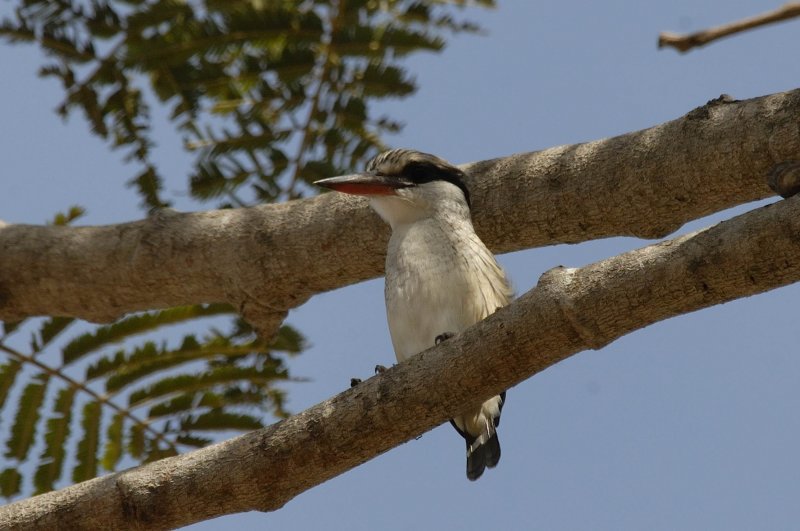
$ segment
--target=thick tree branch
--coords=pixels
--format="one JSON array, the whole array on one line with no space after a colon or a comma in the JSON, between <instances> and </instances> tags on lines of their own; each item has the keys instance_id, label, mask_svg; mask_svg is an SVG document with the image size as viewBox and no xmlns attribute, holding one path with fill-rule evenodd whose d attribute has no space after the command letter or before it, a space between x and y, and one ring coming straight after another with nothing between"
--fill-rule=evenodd
<instances>
[{"instance_id":1,"label":"thick tree branch","mask_svg":"<svg viewBox=\"0 0 800 531\"><path fill-rule=\"evenodd\" d=\"M230 513L251 510L274 511L299 494L433 428L455 414L471 401L485 399L582 350L599 348L629 332L666 318L800 281L800 196L758 209L699 232L633 251L578 269L555 268L544 274L537 286L514 303L456 337L291 418L274 425L210 447L0 507L0 529L98 528L109 529L166 529Z\"/></svg>"},{"instance_id":2,"label":"thick tree branch","mask_svg":"<svg viewBox=\"0 0 800 531\"><path fill-rule=\"evenodd\" d=\"M700 47L718 39L774 23L788 20L800 16L800 2L789 2L775 10L727 24L686 35L682 35L670 32L663 32L659 35L658 48L672 47L683 53L696 47Z\"/></svg>"},{"instance_id":3,"label":"thick tree branch","mask_svg":"<svg viewBox=\"0 0 800 531\"><path fill-rule=\"evenodd\" d=\"M230 302L267 337L273 334L289 309L298 306L314 294L382 275L388 230L361 199L326 194L316 198L250 208L191 213L162 211L142 221L109 226L75 227L0 225L0 319L11 320L38 314L75 316L93 321L111 321L126 312L204 302ZM646 130L583 144L566 146L466 165L474 198L474 215L477 232L495 252L505 252L560 242L575 242L618 235L652 238L667 235L688 221L731 206L771 195L766 179L777 165L800 160L800 90L743 101L714 100L678 119Z\"/></svg>"}]
</instances>

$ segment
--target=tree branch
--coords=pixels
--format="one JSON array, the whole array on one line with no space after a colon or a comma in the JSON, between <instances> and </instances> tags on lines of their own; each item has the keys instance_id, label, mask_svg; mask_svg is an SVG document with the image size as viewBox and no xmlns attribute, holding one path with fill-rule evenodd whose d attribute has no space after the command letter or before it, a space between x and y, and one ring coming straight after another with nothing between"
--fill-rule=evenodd
<instances>
[{"instance_id":1,"label":"tree branch","mask_svg":"<svg viewBox=\"0 0 800 531\"><path fill-rule=\"evenodd\" d=\"M162 210L147 219L118 225L83 227L0 225L0 319L11 320L39 314L72 316L100 322L112 321L127 312L205 302L229 302L267 338L275 332L288 311L314 294L382 275L388 230L362 199L325 194L316 198L248 208L188 213ZM465 165L474 201L474 221L479 234L494 252L507 252L537 246L621 235L652 238L665 236L688 221L734 205L772 195L766 181L777 165L800 160L800 90L742 101L714 100L674 121L617 137Z\"/></svg>"},{"instance_id":2,"label":"tree branch","mask_svg":"<svg viewBox=\"0 0 800 531\"><path fill-rule=\"evenodd\" d=\"M470 401L485 399L586 348L598 349L621 336L660 320L800 281L800 196L754 210L700 232L636 250L578 269L555 268L544 274L534 289L464 333L285 421L213 446L0 507L0 528L27 529L58 528L167 529L235 512L251 510L274 511L299 494L425 432L458 413Z\"/></svg>"},{"instance_id":3,"label":"tree branch","mask_svg":"<svg viewBox=\"0 0 800 531\"><path fill-rule=\"evenodd\" d=\"M791 19L800 16L800 2L789 2L775 10L727 24L686 35L682 35L670 32L663 32L659 34L658 48L672 47L683 53L696 47L700 47L721 38L770 24Z\"/></svg>"}]
</instances>

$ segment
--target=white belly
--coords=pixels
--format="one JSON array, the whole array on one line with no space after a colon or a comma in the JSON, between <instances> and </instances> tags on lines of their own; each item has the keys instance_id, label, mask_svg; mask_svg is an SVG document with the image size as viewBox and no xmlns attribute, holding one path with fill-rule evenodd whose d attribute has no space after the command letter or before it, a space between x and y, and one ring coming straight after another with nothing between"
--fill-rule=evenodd
<instances>
[{"instance_id":1,"label":"white belly","mask_svg":"<svg viewBox=\"0 0 800 531\"><path fill-rule=\"evenodd\" d=\"M401 362L434 345L436 337L448 333L456 334L484 318L509 301L510 289L501 270L490 253L476 237L458 242L436 237L437 232L411 230L393 235L387 258L385 295L388 321L396 357Z\"/></svg>"},{"instance_id":2,"label":"white belly","mask_svg":"<svg viewBox=\"0 0 800 531\"><path fill-rule=\"evenodd\" d=\"M436 337L446 333L456 334L481 319L474 297L469 298L470 293L464 293L468 288L463 279L451 273L432 276L424 275L414 278L407 278L402 282L387 283L386 295L387 299L387 316L396 358L401 362L435 344Z\"/></svg>"}]
</instances>

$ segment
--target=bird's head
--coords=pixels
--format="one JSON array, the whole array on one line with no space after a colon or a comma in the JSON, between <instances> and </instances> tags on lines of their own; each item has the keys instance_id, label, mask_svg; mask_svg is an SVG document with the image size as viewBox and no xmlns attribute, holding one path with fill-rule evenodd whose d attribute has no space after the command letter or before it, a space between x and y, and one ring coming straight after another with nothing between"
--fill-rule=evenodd
<instances>
[{"instance_id":1,"label":"bird's head","mask_svg":"<svg viewBox=\"0 0 800 531\"><path fill-rule=\"evenodd\" d=\"M369 197L372 208L392 227L417 221L434 215L438 212L446 212L459 216L469 216L470 199L469 192L464 182L464 172L441 158L429 154L407 149L394 149L380 154L369 161L363 173L333 177L319 180L315 184L341 192Z\"/></svg>"}]
</instances>

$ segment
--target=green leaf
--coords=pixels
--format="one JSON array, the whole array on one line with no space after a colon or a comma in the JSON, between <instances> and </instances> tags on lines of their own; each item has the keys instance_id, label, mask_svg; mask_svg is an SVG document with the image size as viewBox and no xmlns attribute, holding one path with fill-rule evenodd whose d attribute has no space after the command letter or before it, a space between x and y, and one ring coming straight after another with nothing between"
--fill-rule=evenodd
<instances>
[{"instance_id":1,"label":"green leaf","mask_svg":"<svg viewBox=\"0 0 800 531\"><path fill-rule=\"evenodd\" d=\"M200 448L204 447L213 442L213 440L209 438L195 436L193 435L181 435L176 438L176 442L183 445L190 446L196 448Z\"/></svg>"},{"instance_id":2,"label":"green leaf","mask_svg":"<svg viewBox=\"0 0 800 531\"><path fill-rule=\"evenodd\" d=\"M64 226L68 225L73 221L83 216L86 212L84 208L76 205L74 205L69 208L67 212L63 213L60 212L55 215L51 223L53 225L60 226Z\"/></svg>"},{"instance_id":3,"label":"green leaf","mask_svg":"<svg viewBox=\"0 0 800 531\"><path fill-rule=\"evenodd\" d=\"M253 353L266 351L265 343L259 340L250 341L242 344L235 344L225 337L215 336L201 345L193 335L186 335L179 349L171 349L160 347L149 341L129 352L119 351L113 355L101 358L87 368L87 380L106 375L106 390L110 393L115 393L123 387L136 382L146 376L189 362L206 359L217 359L226 357L237 358Z\"/></svg>"},{"instance_id":4,"label":"green leaf","mask_svg":"<svg viewBox=\"0 0 800 531\"><path fill-rule=\"evenodd\" d=\"M401 97L413 93L416 89L415 83L409 79L405 70L401 68L383 63L377 62L371 62L363 71L357 74L363 87L364 95L375 97Z\"/></svg>"},{"instance_id":5,"label":"green leaf","mask_svg":"<svg viewBox=\"0 0 800 531\"><path fill-rule=\"evenodd\" d=\"M322 160L310 160L306 162L301 171L301 175L306 182L312 182L319 179L339 173L335 167L328 161Z\"/></svg>"},{"instance_id":6,"label":"green leaf","mask_svg":"<svg viewBox=\"0 0 800 531\"><path fill-rule=\"evenodd\" d=\"M0 365L0 408L2 408L10 390L22 365L20 361L12 359Z\"/></svg>"},{"instance_id":7,"label":"green leaf","mask_svg":"<svg viewBox=\"0 0 800 531\"><path fill-rule=\"evenodd\" d=\"M127 448L129 454L133 457L138 459L144 456L146 439L145 434L144 426L140 424L131 424L130 429Z\"/></svg>"},{"instance_id":8,"label":"green leaf","mask_svg":"<svg viewBox=\"0 0 800 531\"><path fill-rule=\"evenodd\" d=\"M6 321L2 322L3 334L5 336L11 335L25 320L20 320L18 321Z\"/></svg>"},{"instance_id":9,"label":"green leaf","mask_svg":"<svg viewBox=\"0 0 800 531\"><path fill-rule=\"evenodd\" d=\"M35 493L40 494L52 490L56 481L61 477L64 458L66 453L65 446L70 431L71 413L76 389L69 387L60 390L57 395L52 417L47 420L45 438L45 448L40 457L40 463L35 473L34 480Z\"/></svg>"},{"instance_id":10,"label":"green leaf","mask_svg":"<svg viewBox=\"0 0 800 531\"><path fill-rule=\"evenodd\" d=\"M187 418L181 422L181 431L212 430L238 430L242 431L263 428L263 423L256 417L250 415L230 413L219 410L213 410L206 413L193 417Z\"/></svg>"},{"instance_id":11,"label":"green leaf","mask_svg":"<svg viewBox=\"0 0 800 531\"><path fill-rule=\"evenodd\" d=\"M38 351L42 350L60 333L68 326L75 321L73 318L63 317L52 317L44 321L39 331Z\"/></svg>"},{"instance_id":12,"label":"green leaf","mask_svg":"<svg viewBox=\"0 0 800 531\"><path fill-rule=\"evenodd\" d=\"M83 45L67 37L59 32L50 32L46 30L40 38L40 42L47 51L53 54L75 62L81 64L89 61L95 58L93 47L90 42Z\"/></svg>"},{"instance_id":13,"label":"green leaf","mask_svg":"<svg viewBox=\"0 0 800 531\"><path fill-rule=\"evenodd\" d=\"M270 347L272 350L285 352L289 354L296 354L304 350L306 347L305 339L300 332L290 325L282 325L279 330Z\"/></svg>"},{"instance_id":14,"label":"green leaf","mask_svg":"<svg viewBox=\"0 0 800 531\"><path fill-rule=\"evenodd\" d=\"M201 305L185 306L130 316L110 325L101 326L93 333L84 334L73 340L64 347L62 354L64 366L69 364L92 352L111 344L119 342L129 337L156 329L167 325L181 322L195 318L226 314L232 311L231 306L224 304Z\"/></svg>"},{"instance_id":15,"label":"green leaf","mask_svg":"<svg viewBox=\"0 0 800 531\"><path fill-rule=\"evenodd\" d=\"M163 188L163 183L162 179L153 166L147 165L143 171L129 181L128 185L136 189L143 199L143 205L149 208L162 208L170 206L170 203L161 199L160 194ZM118 142L119 144L132 143L132 139L128 138L121 138ZM146 159L146 153L140 153L138 158Z\"/></svg>"},{"instance_id":16,"label":"green leaf","mask_svg":"<svg viewBox=\"0 0 800 531\"><path fill-rule=\"evenodd\" d=\"M96 401L91 401L84 404L81 422L82 433L77 446L76 457L77 462L73 470L72 480L76 483L96 477L97 472L101 414L101 404Z\"/></svg>"},{"instance_id":17,"label":"green leaf","mask_svg":"<svg viewBox=\"0 0 800 531\"><path fill-rule=\"evenodd\" d=\"M121 32L120 17L108 4L102 4L95 1L91 5L92 9L89 11L90 15L87 19L87 26L92 35L102 38L110 38Z\"/></svg>"},{"instance_id":18,"label":"green leaf","mask_svg":"<svg viewBox=\"0 0 800 531\"><path fill-rule=\"evenodd\" d=\"M205 390L214 385L234 383L240 381L244 381L262 385L276 381L286 379L285 371L277 371L272 367L268 366L261 369L250 367L222 366L201 374L183 374L164 378L153 384L132 392L129 397L129 407L137 407L147 401L169 395Z\"/></svg>"},{"instance_id":19,"label":"green leaf","mask_svg":"<svg viewBox=\"0 0 800 531\"><path fill-rule=\"evenodd\" d=\"M262 405L265 400L265 391L261 388L245 389L235 386L225 389L224 393L206 392L200 395L196 392L189 392L161 402L151 408L148 412L148 419L151 420L190 411L197 408L209 408L216 409L234 405Z\"/></svg>"},{"instance_id":20,"label":"green leaf","mask_svg":"<svg viewBox=\"0 0 800 531\"><path fill-rule=\"evenodd\" d=\"M23 23L16 26L12 24L9 21L5 20L0 24L0 36L5 36L10 43L31 42L36 41L36 33L30 28Z\"/></svg>"},{"instance_id":21,"label":"green leaf","mask_svg":"<svg viewBox=\"0 0 800 531\"><path fill-rule=\"evenodd\" d=\"M24 389L20 398L16 415L7 444L6 457L21 460L25 460L35 438L36 428L40 415L40 409L46 393L46 389L49 379L47 375L40 373L33 377L31 382Z\"/></svg>"},{"instance_id":22,"label":"green leaf","mask_svg":"<svg viewBox=\"0 0 800 531\"><path fill-rule=\"evenodd\" d=\"M108 427L104 454L102 461L103 468L108 471L114 471L121 457L123 452L123 440L122 442L124 423L124 417L122 413L116 413Z\"/></svg>"},{"instance_id":23,"label":"green leaf","mask_svg":"<svg viewBox=\"0 0 800 531\"><path fill-rule=\"evenodd\" d=\"M22 480L22 477L18 470L13 468L7 468L0 473L0 494L4 497L9 498L20 493Z\"/></svg>"},{"instance_id":24,"label":"green leaf","mask_svg":"<svg viewBox=\"0 0 800 531\"><path fill-rule=\"evenodd\" d=\"M220 337L218 341L214 341L202 346L185 342L178 350L163 350L156 352L156 356L148 360L136 359L136 351L133 356L130 363L125 365L115 374L108 378L106 385L107 391L114 392L125 386L136 382L145 376L192 361L222 356L239 356L246 355L258 350L261 345L259 341L241 345L234 345Z\"/></svg>"}]
</instances>

